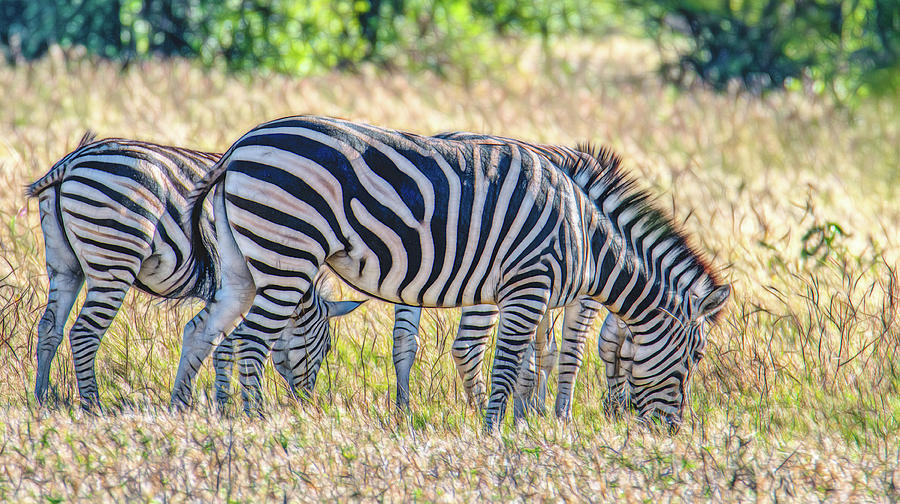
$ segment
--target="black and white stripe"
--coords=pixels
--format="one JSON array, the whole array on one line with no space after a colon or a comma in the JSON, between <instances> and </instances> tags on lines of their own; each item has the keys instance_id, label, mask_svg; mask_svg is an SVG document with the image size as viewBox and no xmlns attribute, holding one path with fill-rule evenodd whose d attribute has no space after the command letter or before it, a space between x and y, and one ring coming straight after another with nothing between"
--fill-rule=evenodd
<instances>
[{"instance_id":1,"label":"black and white stripe","mask_svg":"<svg viewBox=\"0 0 900 504\"><path fill-rule=\"evenodd\" d=\"M265 355L300 303L302 314L315 309L313 279L325 264L358 290L395 303L439 307L495 303L501 312L486 419L488 429L502 418L523 352L547 309L571 305L584 295L598 300L629 325L636 349L629 379L636 406L643 416L660 415L674 425L679 422L685 393L703 338L703 321L722 307L730 294L667 218L649 204L645 194L635 191L606 152L584 154L578 162L556 167L549 157L511 143L475 143L429 138L329 118L291 117L259 125L232 146L198 190L198 200L216 186L215 202L226 210L217 214L217 233L226 222L238 254L220 254L222 271L246 263L257 290L247 315L229 337L240 343L237 353L247 408L259 407L259 372ZM200 263L198 293L212 285L214 261ZM316 370L307 365L304 387L310 385ZM198 225L200 212L195 204L192 221ZM321 344L312 351L324 353L328 348Z\"/></svg>"},{"instance_id":2,"label":"black and white stripe","mask_svg":"<svg viewBox=\"0 0 900 504\"><path fill-rule=\"evenodd\" d=\"M485 388L481 373L485 347L499 315L497 308L490 305L463 307L458 332L453 344L452 353L469 401L480 409L485 406ZM542 414L547 385L545 379L558 362L558 350L554 339L552 348L542 348L541 344L548 339L539 330L534 344L530 344L526 351L526 357L520 367L516 390L517 396L526 395L533 399L517 398L516 416L521 416L530 408ZM417 340L420 308L396 304L393 346L394 365L397 377L397 405L401 410L409 407L409 376L418 346ZM588 297L580 299L582 316L575 319L576 327L566 327L563 331L568 341L566 370L561 379L563 386L562 402L568 404L569 389L580 366L583 348L576 348L584 339L584 334L578 334L573 331L587 331L592 322L591 314L595 313L601 305ZM565 148L528 144L510 138L466 132L450 132L437 135L433 138L481 143L510 143L551 156L556 165L562 165L566 161L575 162L583 153ZM531 354L537 355L537 364L546 363L540 372L535 367ZM564 414L569 411L563 407L559 409ZM525 384L530 384L531 388L523 389Z\"/></svg>"}]
</instances>

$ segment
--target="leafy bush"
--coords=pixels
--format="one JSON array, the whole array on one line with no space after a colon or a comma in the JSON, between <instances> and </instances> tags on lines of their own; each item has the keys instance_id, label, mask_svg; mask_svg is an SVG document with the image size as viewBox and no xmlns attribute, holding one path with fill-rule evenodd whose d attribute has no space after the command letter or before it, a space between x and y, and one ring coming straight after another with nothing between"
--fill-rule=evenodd
<instances>
[{"instance_id":1,"label":"leafy bush","mask_svg":"<svg viewBox=\"0 0 900 504\"><path fill-rule=\"evenodd\" d=\"M818 90L827 89L841 99L878 92L891 92L900 84L900 0L769 0L762 2L746 0L694 0L685 2L673 0L653 0L649 2L632 2L644 11L650 32L662 42L671 41L673 34L682 35L676 43L677 61L663 69L668 76L683 84L695 76L721 90L735 80L754 90L800 85L801 78L812 82Z\"/></svg>"},{"instance_id":2,"label":"leafy bush","mask_svg":"<svg viewBox=\"0 0 900 504\"><path fill-rule=\"evenodd\" d=\"M42 56L53 43L64 46L83 45L92 53L108 57L115 57L122 53L122 27L119 22L119 12L118 3L107 0L83 0L79 1L49 0L3 0L0 4L0 44L9 60L32 59Z\"/></svg>"}]
</instances>

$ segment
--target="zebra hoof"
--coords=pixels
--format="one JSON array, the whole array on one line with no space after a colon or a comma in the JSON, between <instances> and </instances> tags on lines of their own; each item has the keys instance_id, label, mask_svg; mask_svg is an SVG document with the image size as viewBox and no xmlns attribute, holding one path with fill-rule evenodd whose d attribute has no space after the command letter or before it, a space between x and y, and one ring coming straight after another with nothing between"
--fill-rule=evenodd
<instances>
[{"instance_id":1,"label":"zebra hoof","mask_svg":"<svg viewBox=\"0 0 900 504\"><path fill-rule=\"evenodd\" d=\"M84 413L90 416L97 417L103 416L104 412L102 407L99 402L99 399L91 399L85 400L83 399L81 403L81 408Z\"/></svg>"},{"instance_id":2,"label":"zebra hoof","mask_svg":"<svg viewBox=\"0 0 900 504\"><path fill-rule=\"evenodd\" d=\"M653 432L658 433L665 433L671 436L675 435L680 431L681 421L675 414L656 411L649 414L642 415L639 420L644 427Z\"/></svg>"},{"instance_id":3,"label":"zebra hoof","mask_svg":"<svg viewBox=\"0 0 900 504\"><path fill-rule=\"evenodd\" d=\"M187 412L192 409L192 404L191 404L180 397L174 397L174 395L170 401L169 408L170 412L178 414L182 414Z\"/></svg>"}]
</instances>

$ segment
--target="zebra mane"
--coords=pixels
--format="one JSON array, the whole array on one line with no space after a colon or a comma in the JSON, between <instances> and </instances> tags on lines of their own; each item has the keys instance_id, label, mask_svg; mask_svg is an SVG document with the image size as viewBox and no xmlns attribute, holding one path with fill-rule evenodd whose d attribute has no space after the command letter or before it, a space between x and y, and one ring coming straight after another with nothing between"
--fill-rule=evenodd
<instances>
[{"instance_id":1,"label":"zebra mane","mask_svg":"<svg viewBox=\"0 0 900 504\"><path fill-rule=\"evenodd\" d=\"M648 235L657 235L656 240L673 240L675 248L682 251L677 262L688 261L690 268L701 273L700 278L706 278L709 291L722 284L722 280L711 264L691 242L688 236L668 212L656 206L650 193L637 187L636 180L621 169L622 159L611 149L604 146L597 147L588 143L576 145L574 151L583 155L565 157L561 166L595 203L597 209L604 209L604 205L611 198L615 198L617 214L631 210L636 215L630 220L631 224L640 223L639 237L633 234L633 227L624 235L631 252L638 256L635 240ZM645 263L653 258L648 256L648 250L642 250L640 256ZM624 233L615 218L609 221L619 231ZM714 321L722 314L721 310L710 319Z\"/></svg>"},{"instance_id":2,"label":"zebra mane","mask_svg":"<svg viewBox=\"0 0 900 504\"><path fill-rule=\"evenodd\" d=\"M76 148L77 149L94 142L96 138L97 134L92 130L89 129L85 131Z\"/></svg>"}]
</instances>

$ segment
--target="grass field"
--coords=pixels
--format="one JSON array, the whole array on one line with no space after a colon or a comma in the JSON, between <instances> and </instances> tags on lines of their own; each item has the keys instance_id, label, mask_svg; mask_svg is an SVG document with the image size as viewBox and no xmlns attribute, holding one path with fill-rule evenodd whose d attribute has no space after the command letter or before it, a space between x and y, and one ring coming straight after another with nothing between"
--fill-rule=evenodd
<instances>
[{"instance_id":1,"label":"grass field","mask_svg":"<svg viewBox=\"0 0 900 504\"><path fill-rule=\"evenodd\" d=\"M567 41L551 56L529 46L516 48L519 58L471 83L366 70L308 78L225 76L178 61L141 63L124 68L83 58L67 61L55 54L30 66L0 67L0 409L0 498L4 501L227 501L352 499L444 501L525 498L645 501L698 500L897 501L900 497L900 289L896 270L900 259L900 126L896 101L867 102L852 114L800 93L761 97L673 90L653 75L654 53L639 42L612 38L602 42ZM335 346L320 374L313 405L300 408L287 398L283 384L267 369L268 416L264 421L210 411L211 371L204 369L195 388L199 406L187 416L166 411L179 351L181 328L198 306L165 303L132 292L99 351L97 369L106 415L92 418L79 412L68 343L61 346L50 376L64 403L52 412L37 408L32 397L37 321L42 313L47 285L36 202L24 200L23 188L75 146L84 130L221 151L246 130L262 121L296 112L332 115L428 134L460 128L565 145L587 140L610 145L624 156L626 166L679 221L735 288L726 317L711 333L707 355L694 379L691 406L680 434L672 437L647 432L630 419L607 421L600 405L606 391L593 340L577 386L573 422L566 424L540 417L517 429L508 422L496 438L480 435L480 416L467 408L448 350L459 320L458 310L427 310L419 359L411 380L413 412L407 419L392 412L393 374L390 354L391 305L372 301L334 325ZM337 285L334 297L360 298Z\"/></svg>"}]
</instances>

